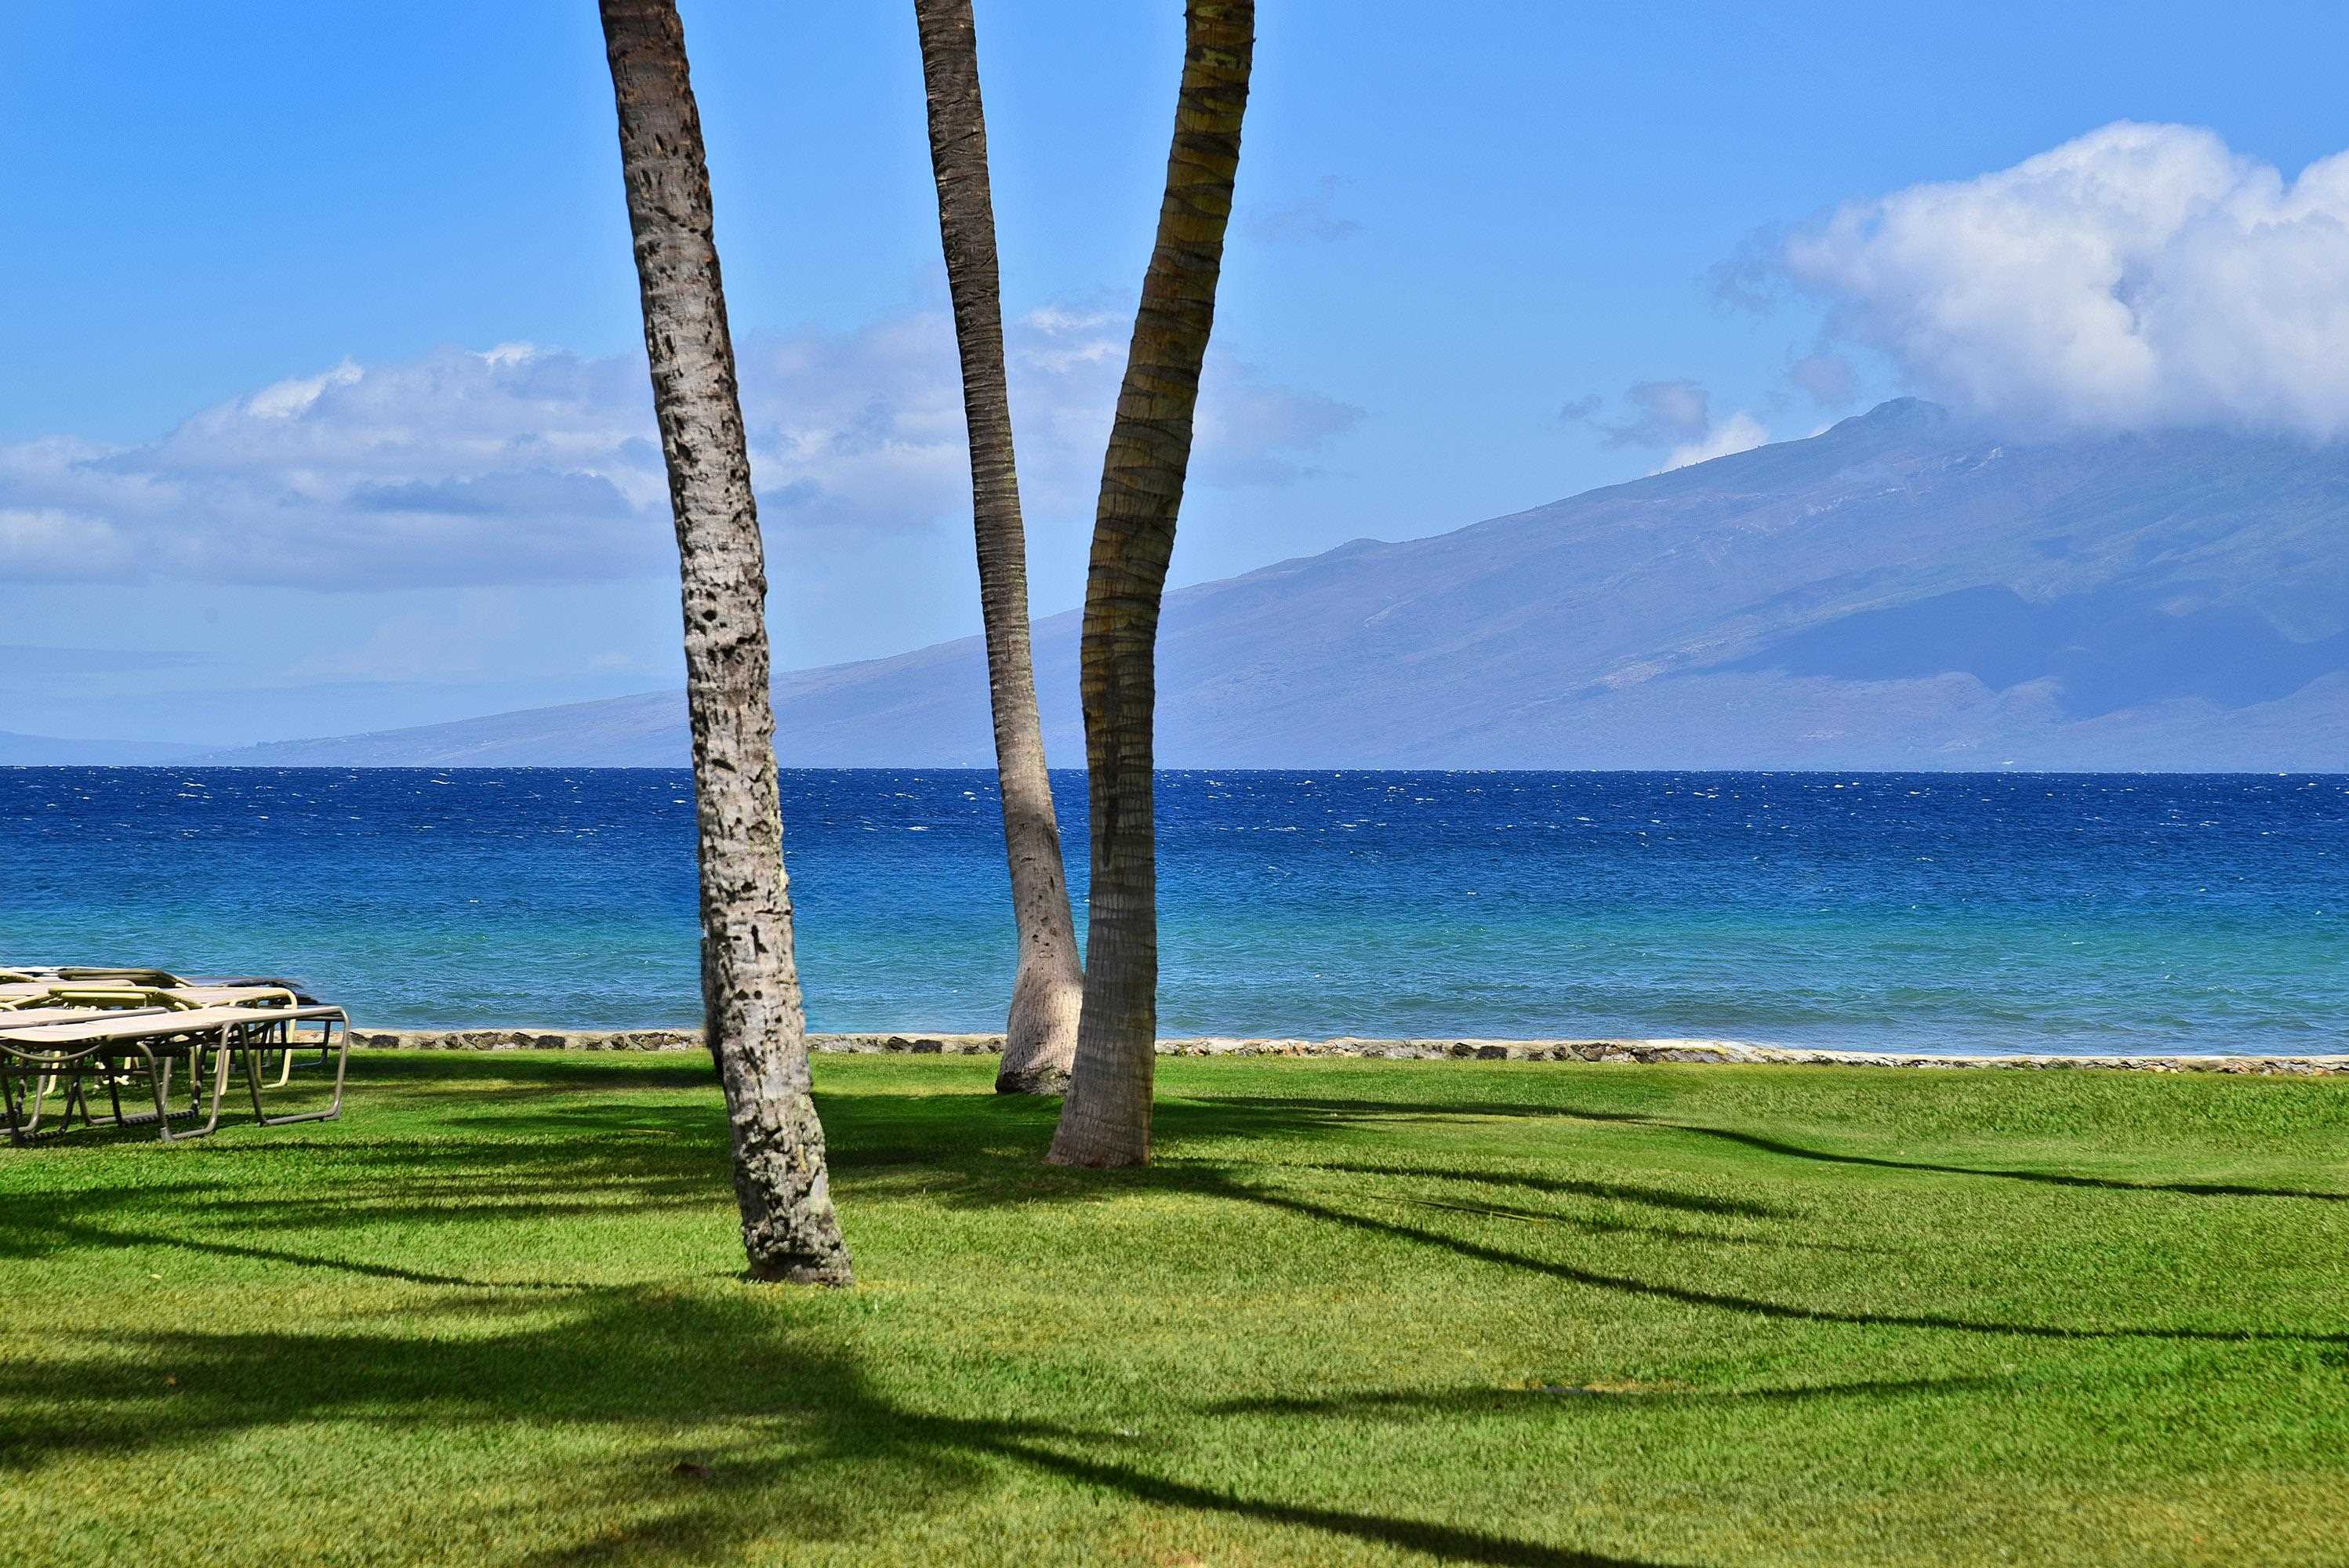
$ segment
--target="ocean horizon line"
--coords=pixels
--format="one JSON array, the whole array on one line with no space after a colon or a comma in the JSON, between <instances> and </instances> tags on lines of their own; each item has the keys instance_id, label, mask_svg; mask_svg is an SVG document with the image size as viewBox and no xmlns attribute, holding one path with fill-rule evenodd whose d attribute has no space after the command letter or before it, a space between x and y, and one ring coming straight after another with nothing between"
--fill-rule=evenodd
<instances>
[{"instance_id":1,"label":"ocean horizon line","mask_svg":"<svg viewBox=\"0 0 2349 1568\"><path fill-rule=\"evenodd\" d=\"M1408 767L1345 764L1285 767L1187 764L1154 768L1155 775L1176 777L1205 775L1270 778L1375 775L1436 777L1475 776L1640 779L1708 777L1899 779L2349 779L2349 769L2089 769L2030 768L1942 769L1713 767L1596 768ZM0 772L36 773L88 772L287 774L560 774L581 773L690 776L690 765L521 764L317 764L127 762L123 763L0 763ZM970 774L994 779L999 769L992 762L838 766L778 763L778 772L791 775ZM1053 766L1047 770L1055 778L1083 778L1089 770L1082 767Z\"/></svg>"}]
</instances>

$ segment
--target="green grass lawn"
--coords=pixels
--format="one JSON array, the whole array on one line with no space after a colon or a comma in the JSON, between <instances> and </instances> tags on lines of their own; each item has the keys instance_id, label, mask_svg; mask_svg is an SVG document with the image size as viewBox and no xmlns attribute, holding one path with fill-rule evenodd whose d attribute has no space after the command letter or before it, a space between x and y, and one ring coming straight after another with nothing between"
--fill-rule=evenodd
<instances>
[{"instance_id":1,"label":"green grass lawn","mask_svg":"<svg viewBox=\"0 0 2349 1568\"><path fill-rule=\"evenodd\" d=\"M163 1148L140 1141L0 1154L0 1560L28 1563L547 1562L1357 1563L2349 1563L2349 1082L2095 1073L1223 1059L1161 1064L1160 1163L1145 1171L1071 1174L1040 1164L1055 1104L997 1099L990 1058L820 1057L835 1190L862 1282L842 1293L743 1284L719 1102L707 1063L685 1057L366 1055L345 1120Z\"/></svg>"}]
</instances>

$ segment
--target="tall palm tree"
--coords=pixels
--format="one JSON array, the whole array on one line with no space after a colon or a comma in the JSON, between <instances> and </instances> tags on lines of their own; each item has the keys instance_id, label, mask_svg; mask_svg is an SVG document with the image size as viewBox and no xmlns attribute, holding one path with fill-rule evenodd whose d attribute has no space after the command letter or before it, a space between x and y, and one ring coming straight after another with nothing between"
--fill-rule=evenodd
<instances>
[{"instance_id":1,"label":"tall palm tree","mask_svg":"<svg viewBox=\"0 0 2349 1568\"><path fill-rule=\"evenodd\" d=\"M1190 451L1200 371L1208 339L1237 165L1252 56L1254 0L1191 0L1186 8L1186 49L1166 185L1105 461L1090 567L1082 634L1081 686L1090 779L1092 861L1086 975L1076 1063L1050 1157L1056 1163L1101 1166L1146 1163L1150 1153L1157 970L1154 805L1154 641Z\"/></svg>"},{"instance_id":2,"label":"tall palm tree","mask_svg":"<svg viewBox=\"0 0 2349 1568\"><path fill-rule=\"evenodd\" d=\"M668 474L679 556L698 846L702 975L707 1036L721 1079L732 1130L735 1181L750 1274L759 1279L845 1284L851 1264L828 1191L823 1133L813 1105L781 845L765 606L766 577L713 225L702 136L675 0L601 0L657 416Z\"/></svg>"},{"instance_id":3,"label":"tall palm tree","mask_svg":"<svg viewBox=\"0 0 2349 1568\"><path fill-rule=\"evenodd\" d=\"M943 248L958 343L973 482L974 522L1000 796L1019 950L1004 1049L996 1086L999 1092L1059 1092L1066 1087L1075 1050L1082 981L1034 687L1024 540L1004 357L997 249L971 0L916 0Z\"/></svg>"}]
</instances>

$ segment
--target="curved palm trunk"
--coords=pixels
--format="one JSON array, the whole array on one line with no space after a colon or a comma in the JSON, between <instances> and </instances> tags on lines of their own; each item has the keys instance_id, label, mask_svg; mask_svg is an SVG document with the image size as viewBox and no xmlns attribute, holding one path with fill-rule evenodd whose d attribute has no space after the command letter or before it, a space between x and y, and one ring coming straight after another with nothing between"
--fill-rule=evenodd
<instances>
[{"instance_id":1,"label":"curved palm trunk","mask_svg":"<svg viewBox=\"0 0 2349 1568\"><path fill-rule=\"evenodd\" d=\"M1089 933L1082 1011L1073 1078L1049 1157L1053 1162L1099 1166L1143 1163L1149 1160L1157 977L1154 804L1154 642L1192 439L1199 373L1210 334L1253 53L1253 0L1192 0L1186 8L1186 50L1166 188L1106 458L1090 567L1082 639L1081 682L1090 777L1092 849Z\"/></svg>"},{"instance_id":2,"label":"curved palm trunk","mask_svg":"<svg viewBox=\"0 0 2349 1568\"><path fill-rule=\"evenodd\" d=\"M1019 949L1004 1049L996 1086L999 1092L1059 1092L1066 1087L1075 1049L1082 981L1035 695L1024 541L1005 366L996 242L971 0L916 0L944 253L958 342L973 481L975 532L1000 794Z\"/></svg>"},{"instance_id":3,"label":"curved palm trunk","mask_svg":"<svg viewBox=\"0 0 2349 1568\"><path fill-rule=\"evenodd\" d=\"M679 552L698 842L706 1033L722 1083L733 1134L735 1181L750 1274L758 1279L846 1284L851 1264L828 1192L823 1134L813 1106L782 858L764 602L766 580L716 246L703 143L674 0L601 0L657 419L668 473Z\"/></svg>"}]
</instances>

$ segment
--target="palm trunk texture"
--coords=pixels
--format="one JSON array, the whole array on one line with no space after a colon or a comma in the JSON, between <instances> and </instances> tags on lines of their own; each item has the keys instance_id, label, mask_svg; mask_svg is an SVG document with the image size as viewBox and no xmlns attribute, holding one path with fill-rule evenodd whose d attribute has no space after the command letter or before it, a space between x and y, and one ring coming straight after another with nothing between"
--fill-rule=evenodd
<instances>
[{"instance_id":1,"label":"palm trunk texture","mask_svg":"<svg viewBox=\"0 0 2349 1568\"><path fill-rule=\"evenodd\" d=\"M752 1278L845 1284L851 1263L829 1194L823 1134L813 1105L781 845L765 607L766 578L713 226L703 141L674 0L601 0L657 415L668 473L680 562L688 706L696 789L706 1034L722 1084L732 1131L735 1182Z\"/></svg>"},{"instance_id":2,"label":"palm trunk texture","mask_svg":"<svg viewBox=\"0 0 2349 1568\"><path fill-rule=\"evenodd\" d=\"M1073 1077L1049 1157L1055 1163L1102 1167L1146 1163L1150 1155L1157 977L1154 798L1154 642L1190 452L1201 366L1212 329L1216 293L1236 178L1253 47L1253 0L1194 0L1186 8L1186 50L1164 201L1106 456L1092 545L1082 631L1081 686L1090 779L1092 862L1085 985Z\"/></svg>"},{"instance_id":3,"label":"palm trunk texture","mask_svg":"<svg viewBox=\"0 0 2349 1568\"><path fill-rule=\"evenodd\" d=\"M997 247L971 0L916 0L943 248L958 344L973 484L975 536L1002 810L1019 955L997 1088L999 1092L1061 1092L1068 1083L1076 1047L1082 979L1035 693L1024 539L1004 355Z\"/></svg>"}]
</instances>

